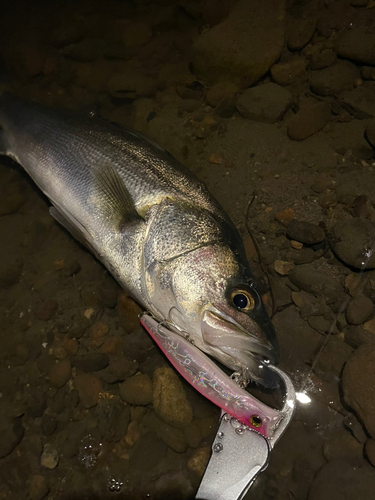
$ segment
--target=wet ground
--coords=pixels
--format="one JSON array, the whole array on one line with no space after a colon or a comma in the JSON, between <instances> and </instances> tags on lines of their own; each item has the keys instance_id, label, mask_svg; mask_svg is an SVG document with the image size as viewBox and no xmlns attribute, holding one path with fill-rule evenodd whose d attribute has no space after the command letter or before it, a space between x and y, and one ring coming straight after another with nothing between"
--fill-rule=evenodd
<instances>
[{"instance_id":1,"label":"wet ground","mask_svg":"<svg viewBox=\"0 0 375 500\"><path fill-rule=\"evenodd\" d=\"M375 186L373 148L375 141L375 9L372 0L314 2L200 1L114 1L76 2L3 3L0 32L2 62L0 71L1 87L43 103L78 109L95 104L105 118L144 132L158 142L200 178L227 211L243 236L251 267L262 284L281 346L281 368L289 374L302 398L288 431L272 452L270 464L245 498L326 500L371 498L375 487L375 257ZM193 499L203 473L218 423L219 411L182 381L138 324L139 307L120 290L103 266L48 215L49 202L14 162L0 158L0 499L72 499L76 498Z\"/></svg>"}]
</instances>

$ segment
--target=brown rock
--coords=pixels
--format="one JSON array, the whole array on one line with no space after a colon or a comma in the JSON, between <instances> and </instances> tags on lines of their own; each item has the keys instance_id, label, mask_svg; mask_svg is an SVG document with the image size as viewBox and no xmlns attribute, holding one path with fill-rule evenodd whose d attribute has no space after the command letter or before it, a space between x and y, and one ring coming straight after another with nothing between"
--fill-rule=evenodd
<instances>
[{"instance_id":1,"label":"brown rock","mask_svg":"<svg viewBox=\"0 0 375 500\"><path fill-rule=\"evenodd\" d=\"M375 386L372 382L375 378L375 346L371 345L363 345L358 348L348 361L345 366L342 379L344 397L347 404L354 410L372 438L375 438Z\"/></svg>"},{"instance_id":2,"label":"brown rock","mask_svg":"<svg viewBox=\"0 0 375 500\"><path fill-rule=\"evenodd\" d=\"M237 93L239 89L237 85L233 83L229 82L224 82L216 84L207 91L206 98L207 104L213 107L218 106L220 102L224 99L230 99L234 97Z\"/></svg>"},{"instance_id":3,"label":"brown rock","mask_svg":"<svg viewBox=\"0 0 375 500\"><path fill-rule=\"evenodd\" d=\"M293 263L286 261L276 260L274 263L274 268L276 272L282 276L289 274L289 273L293 267Z\"/></svg>"},{"instance_id":4,"label":"brown rock","mask_svg":"<svg viewBox=\"0 0 375 500\"><path fill-rule=\"evenodd\" d=\"M39 309L37 312L37 318L43 321L47 321L49 320L54 316L58 309L58 303L54 300L47 300Z\"/></svg>"},{"instance_id":5,"label":"brown rock","mask_svg":"<svg viewBox=\"0 0 375 500\"><path fill-rule=\"evenodd\" d=\"M275 214L275 219L281 224L286 227L291 220L295 218L295 214L294 210L290 208L287 208Z\"/></svg>"},{"instance_id":6,"label":"brown rock","mask_svg":"<svg viewBox=\"0 0 375 500\"><path fill-rule=\"evenodd\" d=\"M369 464L364 460L336 459L326 464L317 474L309 491L308 500L355 500L372 498L375 487L375 475L373 470Z\"/></svg>"},{"instance_id":7,"label":"brown rock","mask_svg":"<svg viewBox=\"0 0 375 500\"><path fill-rule=\"evenodd\" d=\"M93 348L100 347L104 342L104 337L108 334L109 330L109 326L105 324L100 322L96 322L90 329L91 345Z\"/></svg>"},{"instance_id":8,"label":"brown rock","mask_svg":"<svg viewBox=\"0 0 375 500\"><path fill-rule=\"evenodd\" d=\"M331 248L336 255L346 264L358 269L371 269L375 268L375 253L368 252L366 249L372 248L374 240L375 228L375 223L369 220L355 218L338 221L332 228L329 240Z\"/></svg>"},{"instance_id":9,"label":"brown rock","mask_svg":"<svg viewBox=\"0 0 375 500\"><path fill-rule=\"evenodd\" d=\"M296 219L292 219L286 227L286 232L288 237L292 239L300 242L304 244L312 245L320 243L325 239L325 233L323 229L318 226L314 224L303 221L300 221Z\"/></svg>"},{"instance_id":10,"label":"brown rock","mask_svg":"<svg viewBox=\"0 0 375 500\"><path fill-rule=\"evenodd\" d=\"M50 371L49 375L49 379L52 385L59 388L64 386L70 378L72 373L71 363L68 359L64 359L54 365Z\"/></svg>"},{"instance_id":11,"label":"brown rock","mask_svg":"<svg viewBox=\"0 0 375 500\"><path fill-rule=\"evenodd\" d=\"M366 64L371 65L375 64L375 15L370 9L361 9L357 14L352 23L347 28L343 30L337 41L335 48L336 52L340 56Z\"/></svg>"},{"instance_id":12,"label":"brown rock","mask_svg":"<svg viewBox=\"0 0 375 500\"><path fill-rule=\"evenodd\" d=\"M353 89L360 76L359 69L354 64L347 61L339 60L337 63L324 69L310 72L310 86L312 91L317 94L322 96L333 95L337 95L344 91Z\"/></svg>"},{"instance_id":13,"label":"brown rock","mask_svg":"<svg viewBox=\"0 0 375 500\"><path fill-rule=\"evenodd\" d=\"M327 49L319 53L313 54L310 61L310 69L313 70L319 70L333 65L337 60L337 56L335 52L331 49Z\"/></svg>"},{"instance_id":14,"label":"brown rock","mask_svg":"<svg viewBox=\"0 0 375 500\"><path fill-rule=\"evenodd\" d=\"M139 314L143 311L140 307L136 302L123 292L118 297L117 311L121 325L128 334L140 327L139 318Z\"/></svg>"},{"instance_id":15,"label":"brown rock","mask_svg":"<svg viewBox=\"0 0 375 500\"><path fill-rule=\"evenodd\" d=\"M153 399L153 391L152 382L151 378L147 375L143 374L137 374L127 379L121 384L120 389L120 395L123 400L130 404L135 405L147 405L151 403Z\"/></svg>"},{"instance_id":16,"label":"brown rock","mask_svg":"<svg viewBox=\"0 0 375 500\"><path fill-rule=\"evenodd\" d=\"M326 440L323 445L323 453L324 457L328 462L338 458L357 458L361 459L363 455L363 444L359 443L355 437L351 434L344 428L340 428L340 429L332 433Z\"/></svg>"},{"instance_id":17,"label":"brown rock","mask_svg":"<svg viewBox=\"0 0 375 500\"><path fill-rule=\"evenodd\" d=\"M104 369L100 371L100 375L101 379L108 383L114 383L125 380L128 377L132 376L137 371L139 366L137 361L128 357L125 357L121 352L116 355L111 357L109 366Z\"/></svg>"},{"instance_id":18,"label":"brown rock","mask_svg":"<svg viewBox=\"0 0 375 500\"><path fill-rule=\"evenodd\" d=\"M276 64L271 67L271 75L274 82L282 86L292 85L299 82L303 82L307 80L307 70L306 72L307 62L304 57L296 57L286 62L281 62Z\"/></svg>"},{"instance_id":19,"label":"brown rock","mask_svg":"<svg viewBox=\"0 0 375 500\"><path fill-rule=\"evenodd\" d=\"M45 476L39 475L34 475L30 478L29 489L29 500L41 500L46 497L50 490L48 480Z\"/></svg>"},{"instance_id":20,"label":"brown rock","mask_svg":"<svg viewBox=\"0 0 375 500\"><path fill-rule=\"evenodd\" d=\"M284 43L284 2L273 0L266 2L262 0L240 0L236 4L227 18L195 39L192 48L192 64L194 73L211 84L229 80L244 88L254 83L267 72L270 67L280 56Z\"/></svg>"},{"instance_id":21,"label":"brown rock","mask_svg":"<svg viewBox=\"0 0 375 500\"><path fill-rule=\"evenodd\" d=\"M64 347L64 348L69 354L74 355L78 352L78 346L79 348L78 341L74 338L70 338L66 336L65 335L63 343Z\"/></svg>"},{"instance_id":22,"label":"brown rock","mask_svg":"<svg viewBox=\"0 0 375 500\"><path fill-rule=\"evenodd\" d=\"M331 107L329 103L321 102L310 104L303 108L295 115L290 119L288 126L288 135L293 140L303 140L313 135L322 129L330 119L331 115Z\"/></svg>"},{"instance_id":23,"label":"brown rock","mask_svg":"<svg viewBox=\"0 0 375 500\"><path fill-rule=\"evenodd\" d=\"M304 48L312 37L315 31L317 23L317 19L316 14L309 9L309 4L305 4L308 8L298 10L298 6L293 10L289 9L290 14L287 20L287 45L290 51L298 51Z\"/></svg>"},{"instance_id":24,"label":"brown rock","mask_svg":"<svg viewBox=\"0 0 375 500\"><path fill-rule=\"evenodd\" d=\"M349 324L355 325L359 325L363 323L370 318L372 314L374 306L370 298L363 296L358 296L351 300L348 305L346 312L346 319Z\"/></svg>"},{"instance_id":25,"label":"brown rock","mask_svg":"<svg viewBox=\"0 0 375 500\"><path fill-rule=\"evenodd\" d=\"M180 427L186 427L192 420L193 416L192 409L188 400L181 382L175 373L172 368L167 367L165 368L159 368L154 372L153 385L153 402L154 410L161 419L170 424Z\"/></svg>"},{"instance_id":26,"label":"brown rock","mask_svg":"<svg viewBox=\"0 0 375 500\"><path fill-rule=\"evenodd\" d=\"M198 449L192 456L189 460L187 465L190 470L196 473L198 477L202 477L204 473L206 467L211 454L211 450L209 446L205 446Z\"/></svg>"},{"instance_id":27,"label":"brown rock","mask_svg":"<svg viewBox=\"0 0 375 500\"><path fill-rule=\"evenodd\" d=\"M90 408L94 406L98 403L99 397L100 392L102 392L102 385L99 379L89 374L81 374L76 376L74 380L75 386L78 391L80 399L82 403L85 408Z\"/></svg>"},{"instance_id":28,"label":"brown rock","mask_svg":"<svg viewBox=\"0 0 375 500\"><path fill-rule=\"evenodd\" d=\"M281 120L291 105L293 99L291 93L286 89L272 82L247 89L238 97L236 106L237 110L243 117L251 120L269 123L275 123Z\"/></svg>"}]
</instances>

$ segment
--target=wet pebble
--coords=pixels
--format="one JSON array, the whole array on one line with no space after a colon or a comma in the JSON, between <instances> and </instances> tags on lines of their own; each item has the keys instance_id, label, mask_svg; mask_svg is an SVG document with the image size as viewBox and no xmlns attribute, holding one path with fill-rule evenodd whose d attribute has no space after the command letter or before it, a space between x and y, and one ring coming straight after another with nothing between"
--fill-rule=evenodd
<instances>
[{"instance_id":1,"label":"wet pebble","mask_svg":"<svg viewBox=\"0 0 375 500\"><path fill-rule=\"evenodd\" d=\"M333 432L326 440L323 445L323 454L325 459L329 462L336 459L341 458L362 458L363 454L363 444L359 443L348 431L343 428Z\"/></svg>"},{"instance_id":2,"label":"wet pebble","mask_svg":"<svg viewBox=\"0 0 375 500\"><path fill-rule=\"evenodd\" d=\"M58 452L54 445L50 443L46 443L44 446L43 451L41 458L41 465L46 468L51 470L57 467L60 457Z\"/></svg>"},{"instance_id":3,"label":"wet pebble","mask_svg":"<svg viewBox=\"0 0 375 500\"><path fill-rule=\"evenodd\" d=\"M342 295L342 288L339 281L334 277L329 274L326 270L317 268L314 264L304 264L295 267L290 273L289 278L294 285L307 292L320 297L331 298L335 298Z\"/></svg>"},{"instance_id":4,"label":"wet pebble","mask_svg":"<svg viewBox=\"0 0 375 500\"><path fill-rule=\"evenodd\" d=\"M307 80L307 70L306 72L307 62L304 57L296 57L286 62L280 62L276 64L271 67L271 76L274 82L279 85L284 86L290 85L303 82Z\"/></svg>"},{"instance_id":5,"label":"wet pebble","mask_svg":"<svg viewBox=\"0 0 375 500\"><path fill-rule=\"evenodd\" d=\"M292 219L286 227L286 233L289 238L300 242L304 244L312 245L320 243L325 239L325 233L323 229L316 225L308 222Z\"/></svg>"},{"instance_id":6,"label":"wet pebble","mask_svg":"<svg viewBox=\"0 0 375 500\"><path fill-rule=\"evenodd\" d=\"M308 318L308 324L315 330L322 334L323 334L327 333L330 329L332 325L332 321L325 318L326 317L320 316L312 316Z\"/></svg>"},{"instance_id":7,"label":"wet pebble","mask_svg":"<svg viewBox=\"0 0 375 500\"><path fill-rule=\"evenodd\" d=\"M350 301L346 310L346 319L349 324L354 325L359 325L363 323L371 317L373 310L373 304L370 298L363 296L358 296Z\"/></svg>"},{"instance_id":8,"label":"wet pebble","mask_svg":"<svg viewBox=\"0 0 375 500\"><path fill-rule=\"evenodd\" d=\"M369 344L375 344L375 334L370 332L371 331L366 330L359 326L349 326L344 333L345 342L349 345L356 349L358 347L362 345Z\"/></svg>"},{"instance_id":9,"label":"wet pebble","mask_svg":"<svg viewBox=\"0 0 375 500\"><path fill-rule=\"evenodd\" d=\"M4 457L11 453L21 441L24 435L24 427L23 429L21 418L17 418L11 419L2 415L0 415L0 458Z\"/></svg>"},{"instance_id":10,"label":"wet pebble","mask_svg":"<svg viewBox=\"0 0 375 500\"><path fill-rule=\"evenodd\" d=\"M29 485L29 500L41 500L47 496L50 490L48 479L44 476L40 475L34 475L30 478Z\"/></svg>"},{"instance_id":11,"label":"wet pebble","mask_svg":"<svg viewBox=\"0 0 375 500\"><path fill-rule=\"evenodd\" d=\"M137 374L127 379L121 384L120 389L120 395L123 400L130 404L135 405L146 405L150 404L153 400L153 393L152 380L148 375L144 374Z\"/></svg>"},{"instance_id":12,"label":"wet pebble","mask_svg":"<svg viewBox=\"0 0 375 500\"><path fill-rule=\"evenodd\" d=\"M71 356L71 364L75 367L87 373L103 370L105 368L109 365L109 359L107 355L103 353L96 352L92 352L84 355Z\"/></svg>"},{"instance_id":13,"label":"wet pebble","mask_svg":"<svg viewBox=\"0 0 375 500\"><path fill-rule=\"evenodd\" d=\"M317 22L317 17L310 10L307 3L307 7L303 8L298 12L298 11L287 17L287 45L290 51L297 51L303 49L311 39L315 31Z\"/></svg>"},{"instance_id":14,"label":"wet pebble","mask_svg":"<svg viewBox=\"0 0 375 500\"><path fill-rule=\"evenodd\" d=\"M237 85L233 83L229 82L223 82L215 85L208 90L206 96L206 100L208 105L214 108L218 106L222 100L227 99L231 99L235 96L239 89Z\"/></svg>"},{"instance_id":15,"label":"wet pebble","mask_svg":"<svg viewBox=\"0 0 375 500\"><path fill-rule=\"evenodd\" d=\"M94 324L90 329L91 345L93 348L100 347L104 342L104 337L108 334L109 330L108 324L107 326L106 324L99 322L95 323Z\"/></svg>"},{"instance_id":16,"label":"wet pebble","mask_svg":"<svg viewBox=\"0 0 375 500\"><path fill-rule=\"evenodd\" d=\"M365 448L365 454L372 466L375 467L375 440L373 439L369 439L366 441Z\"/></svg>"},{"instance_id":17,"label":"wet pebble","mask_svg":"<svg viewBox=\"0 0 375 500\"><path fill-rule=\"evenodd\" d=\"M118 301L118 297L120 292L120 287L112 277L107 276L104 281L100 284L99 291L100 298L103 304L107 307L112 308L116 307Z\"/></svg>"},{"instance_id":18,"label":"wet pebble","mask_svg":"<svg viewBox=\"0 0 375 500\"><path fill-rule=\"evenodd\" d=\"M121 325L126 332L130 333L138 329L140 325L139 320L139 315L142 311L139 305L131 298L123 292L118 297L117 311Z\"/></svg>"},{"instance_id":19,"label":"wet pebble","mask_svg":"<svg viewBox=\"0 0 375 500\"><path fill-rule=\"evenodd\" d=\"M278 260L274 261L274 268L277 273L282 276L284 276L288 275L293 267L293 263L286 261L285 261Z\"/></svg>"},{"instance_id":20,"label":"wet pebble","mask_svg":"<svg viewBox=\"0 0 375 500\"><path fill-rule=\"evenodd\" d=\"M48 436L52 435L55 431L57 427L57 422L56 418L49 414L45 413L42 418L41 423L41 429L42 433L44 436Z\"/></svg>"},{"instance_id":21,"label":"wet pebble","mask_svg":"<svg viewBox=\"0 0 375 500\"><path fill-rule=\"evenodd\" d=\"M346 264L358 269L370 269L375 268L375 252L371 252L375 231L375 223L369 220L355 218L351 218L336 223L333 227L329 237L330 245L334 253Z\"/></svg>"},{"instance_id":22,"label":"wet pebble","mask_svg":"<svg viewBox=\"0 0 375 500\"><path fill-rule=\"evenodd\" d=\"M372 65L375 64L375 17L373 13L366 9L362 9L358 11L353 23L352 23L345 29L342 32L336 43L335 50L339 56L360 62L364 64Z\"/></svg>"},{"instance_id":23,"label":"wet pebble","mask_svg":"<svg viewBox=\"0 0 375 500\"><path fill-rule=\"evenodd\" d=\"M52 385L59 388L64 386L67 383L71 376L72 371L71 368L71 362L67 359L63 359L57 363L53 366L49 373L49 379Z\"/></svg>"},{"instance_id":24,"label":"wet pebble","mask_svg":"<svg viewBox=\"0 0 375 500\"><path fill-rule=\"evenodd\" d=\"M143 328L139 328L123 338L123 351L125 355L132 359L136 359L140 363L146 360L152 350L154 350L154 345L151 338L145 331Z\"/></svg>"},{"instance_id":25,"label":"wet pebble","mask_svg":"<svg viewBox=\"0 0 375 500\"><path fill-rule=\"evenodd\" d=\"M191 406L187 398L181 382L173 369L168 367L155 369L153 380L153 406L156 413L161 419L170 424L182 427L186 426L192 421L193 415Z\"/></svg>"},{"instance_id":26,"label":"wet pebble","mask_svg":"<svg viewBox=\"0 0 375 500\"><path fill-rule=\"evenodd\" d=\"M288 134L291 140L303 140L313 135L322 129L330 119L331 115L331 107L329 103L323 102L309 104L303 108L291 118L288 124Z\"/></svg>"},{"instance_id":27,"label":"wet pebble","mask_svg":"<svg viewBox=\"0 0 375 500\"><path fill-rule=\"evenodd\" d=\"M111 357L109 366L108 366L103 370L100 371L100 378L104 381L111 384L117 382L122 381L131 376L138 370L139 365L137 361L124 356L122 354L118 354Z\"/></svg>"},{"instance_id":28,"label":"wet pebble","mask_svg":"<svg viewBox=\"0 0 375 500\"><path fill-rule=\"evenodd\" d=\"M275 220L276 220L281 224L286 227L292 219L295 219L295 213L292 208L287 208L275 214Z\"/></svg>"},{"instance_id":29,"label":"wet pebble","mask_svg":"<svg viewBox=\"0 0 375 500\"><path fill-rule=\"evenodd\" d=\"M363 345L358 348L348 361L345 366L342 379L344 397L347 404L354 410L372 438L375 438L375 386L370 381L375 380L375 345ZM366 379L367 383L364 383L363 374L366 373Z\"/></svg>"},{"instance_id":30,"label":"wet pebble","mask_svg":"<svg viewBox=\"0 0 375 500\"><path fill-rule=\"evenodd\" d=\"M79 394L79 397L82 403L85 408L90 408L94 406L98 403L99 395L102 390L102 385L99 379L89 374L80 374L75 377L74 382Z\"/></svg>"},{"instance_id":31,"label":"wet pebble","mask_svg":"<svg viewBox=\"0 0 375 500\"><path fill-rule=\"evenodd\" d=\"M22 260L18 258L14 258L14 255L1 254L0 265L0 288L7 289L11 287L19 281L23 268L23 264Z\"/></svg>"},{"instance_id":32,"label":"wet pebble","mask_svg":"<svg viewBox=\"0 0 375 500\"><path fill-rule=\"evenodd\" d=\"M191 61L194 73L201 79L210 83L215 83L228 80L237 84L247 87L259 80L269 69L272 64L280 57L284 43L284 8L279 2L260 2L252 0L241 0L234 5L229 15L220 23L208 30L203 31L193 42L191 53ZM267 40L263 37L266 31L268 35Z\"/></svg>"},{"instance_id":33,"label":"wet pebble","mask_svg":"<svg viewBox=\"0 0 375 500\"><path fill-rule=\"evenodd\" d=\"M275 123L281 119L292 104L292 95L288 90L274 83L268 83L245 90L238 98L236 106L239 113L245 118L256 121L270 123Z\"/></svg>"},{"instance_id":34,"label":"wet pebble","mask_svg":"<svg viewBox=\"0 0 375 500\"><path fill-rule=\"evenodd\" d=\"M337 60L337 56L335 52L331 49L326 49L319 53L317 53L313 54L310 60L310 69L313 70L319 70L333 65Z\"/></svg>"},{"instance_id":35,"label":"wet pebble","mask_svg":"<svg viewBox=\"0 0 375 500\"><path fill-rule=\"evenodd\" d=\"M323 69L311 72L310 77L310 86L312 91L317 94L322 96L333 95L337 95L344 91L353 89L355 84L360 77L360 71L354 64L348 61L339 60L336 64Z\"/></svg>"},{"instance_id":36,"label":"wet pebble","mask_svg":"<svg viewBox=\"0 0 375 500\"><path fill-rule=\"evenodd\" d=\"M37 318L43 321L48 321L53 318L53 317L56 313L58 309L58 304L55 300L51 299L52 300L48 300L41 305L37 312Z\"/></svg>"},{"instance_id":37,"label":"wet pebble","mask_svg":"<svg viewBox=\"0 0 375 500\"><path fill-rule=\"evenodd\" d=\"M186 437L183 429L180 429L168 424L162 420L157 416L155 412L149 411L142 420L142 424L147 426L154 430L157 434L160 439L170 448L178 453L184 453L188 449L188 445Z\"/></svg>"},{"instance_id":38,"label":"wet pebble","mask_svg":"<svg viewBox=\"0 0 375 500\"><path fill-rule=\"evenodd\" d=\"M73 355L77 354L79 346L78 342L75 338L71 338L67 336L65 336L63 342L63 346L67 353Z\"/></svg>"},{"instance_id":39,"label":"wet pebble","mask_svg":"<svg viewBox=\"0 0 375 500\"><path fill-rule=\"evenodd\" d=\"M189 460L187 465L188 469L196 473L198 477L202 477L203 475L211 454L211 448L208 446L204 446L197 449L194 453Z\"/></svg>"},{"instance_id":40,"label":"wet pebble","mask_svg":"<svg viewBox=\"0 0 375 500\"><path fill-rule=\"evenodd\" d=\"M375 475L370 465L365 460L335 459L326 464L318 473L309 491L308 500L355 500L371 498L375 489Z\"/></svg>"}]
</instances>

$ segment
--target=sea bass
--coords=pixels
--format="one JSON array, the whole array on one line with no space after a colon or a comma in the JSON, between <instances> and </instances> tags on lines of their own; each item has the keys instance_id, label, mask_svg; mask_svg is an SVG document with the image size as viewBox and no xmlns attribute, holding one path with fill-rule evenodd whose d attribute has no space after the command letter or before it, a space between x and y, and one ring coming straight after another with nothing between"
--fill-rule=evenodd
<instances>
[{"instance_id":1,"label":"sea bass","mask_svg":"<svg viewBox=\"0 0 375 500\"><path fill-rule=\"evenodd\" d=\"M265 309L248 265L240 235L226 213L198 179L156 143L137 132L120 127L95 116L88 116L68 110L51 108L5 93L0 98L0 153L9 156L22 166L52 203L51 214L102 262L122 287L160 322L166 322L176 331L181 333L203 351L231 369L240 372L245 383L251 379L265 385L272 385L272 370L260 369L263 358L277 363L278 349L274 329Z\"/></svg>"}]
</instances>

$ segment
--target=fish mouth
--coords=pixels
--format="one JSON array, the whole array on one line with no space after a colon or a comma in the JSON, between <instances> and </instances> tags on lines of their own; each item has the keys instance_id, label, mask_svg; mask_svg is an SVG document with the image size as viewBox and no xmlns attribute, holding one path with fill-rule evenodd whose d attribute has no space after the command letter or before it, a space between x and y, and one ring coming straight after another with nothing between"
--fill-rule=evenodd
<instances>
[{"instance_id":1,"label":"fish mouth","mask_svg":"<svg viewBox=\"0 0 375 500\"><path fill-rule=\"evenodd\" d=\"M250 381L254 381L268 388L275 388L276 382L276 378L271 370L267 368L268 363L278 363L278 355L273 344L251 333L231 317L220 310L216 308L215 309L205 310L201 320L201 328L203 340L206 345L204 349L211 355L226 366L240 372L240 378L243 383L247 385Z\"/></svg>"}]
</instances>

